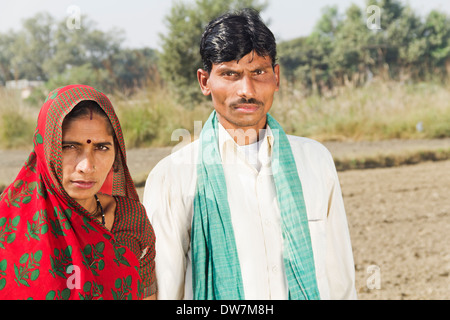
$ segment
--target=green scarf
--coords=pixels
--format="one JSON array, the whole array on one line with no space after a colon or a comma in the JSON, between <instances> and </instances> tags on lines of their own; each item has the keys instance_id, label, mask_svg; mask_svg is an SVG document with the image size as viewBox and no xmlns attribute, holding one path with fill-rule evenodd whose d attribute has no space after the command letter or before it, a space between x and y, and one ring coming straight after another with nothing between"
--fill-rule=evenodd
<instances>
[{"instance_id":1,"label":"green scarf","mask_svg":"<svg viewBox=\"0 0 450 320\"><path fill-rule=\"evenodd\" d=\"M194 210L191 237L193 284L194 300L241 300L245 299L239 261L228 202L225 178L218 146L218 122L215 110L205 124L200 136L199 159L197 166L197 187L194 202ZM272 169L281 215L281 225L284 244L284 261L289 291L289 299L295 300L312 299L320 299L316 281L314 261L306 211L301 184L290 145L286 135L281 127L275 119L267 114L267 123L276 138L273 145L272 158Z\"/></svg>"}]
</instances>

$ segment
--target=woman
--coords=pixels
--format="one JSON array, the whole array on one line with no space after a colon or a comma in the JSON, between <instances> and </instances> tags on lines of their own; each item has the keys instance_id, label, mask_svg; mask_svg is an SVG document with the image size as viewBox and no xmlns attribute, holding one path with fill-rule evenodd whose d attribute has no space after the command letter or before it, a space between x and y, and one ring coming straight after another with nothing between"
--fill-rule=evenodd
<instances>
[{"instance_id":1,"label":"woman","mask_svg":"<svg viewBox=\"0 0 450 320\"><path fill-rule=\"evenodd\" d=\"M144 208L141 204L126 164L126 157L123 138L119 122L110 101L105 95L87 86L74 85L54 90L50 94L40 112L34 139L34 149L16 179L0 196L0 299L154 299L156 291L156 281L154 273L155 237Z\"/></svg>"}]
</instances>

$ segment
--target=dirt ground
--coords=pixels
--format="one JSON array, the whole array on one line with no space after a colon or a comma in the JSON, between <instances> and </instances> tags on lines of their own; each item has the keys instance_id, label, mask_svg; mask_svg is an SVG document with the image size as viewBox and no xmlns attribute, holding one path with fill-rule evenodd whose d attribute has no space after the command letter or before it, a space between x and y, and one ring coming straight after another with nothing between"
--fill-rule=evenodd
<instances>
[{"instance_id":1,"label":"dirt ground","mask_svg":"<svg viewBox=\"0 0 450 320\"><path fill-rule=\"evenodd\" d=\"M362 300L375 300L450 299L450 160L435 162L425 162L413 165L374 169L338 171L348 218L354 254L358 297ZM346 143L342 142L324 143L336 159L357 159L373 155L386 154L399 154L418 151L450 149L450 140L425 140ZM128 151L129 168L136 183L141 197L146 176L156 163L171 152L172 148L153 148ZM28 155L29 151L0 151L0 188L12 181Z\"/></svg>"},{"instance_id":2,"label":"dirt ground","mask_svg":"<svg viewBox=\"0 0 450 320\"><path fill-rule=\"evenodd\" d=\"M433 299L450 299L450 180L450 160L440 162L429 162L408 166L340 172L339 176L348 217L354 254L356 273L356 286L358 290L359 299Z\"/></svg>"}]
</instances>

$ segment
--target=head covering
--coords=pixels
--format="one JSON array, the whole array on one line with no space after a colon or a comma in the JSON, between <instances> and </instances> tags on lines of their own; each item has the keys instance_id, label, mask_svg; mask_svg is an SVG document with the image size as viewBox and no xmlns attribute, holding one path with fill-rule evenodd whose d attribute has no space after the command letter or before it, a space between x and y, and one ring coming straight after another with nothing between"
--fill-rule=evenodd
<instances>
[{"instance_id":1,"label":"head covering","mask_svg":"<svg viewBox=\"0 0 450 320\"><path fill-rule=\"evenodd\" d=\"M199 161L197 167L197 186L194 201L194 211L191 234L193 285L194 299L201 300L240 300L245 299L240 266L228 202L226 181L218 148L217 140L218 120L214 110L205 125L200 136ZM302 187L296 165L288 139L282 128L275 119L267 114L267 124L275 135L272 154L272 169L281 218L281 227L283 238L283 254L290 299L295 300L305 300L320 299L316 278L314 259L311 242L306 209L304 201Z\"/></svg>"},{"instance_id":2,"label":"head covering","mask_svg":"<svg viewBox=\"0 0 450 320\"><path fill-rule=\"evenodd\" d=\"M65 117L80 101L89 100L97 102L109 118L116 137L118 170L111 170L100 192L105 194L138 200L138 196L126 164L126 156L123 138L119 122L109 99L103 94L90 87L82 85L71 85L54 90L50 93L41 109L33 141L34 148L14 182L8 187L0 197L0 299L119 299L140 298L142 293L140 278L137 269L139 265L137 258L129 249L117 243L111 233L96 219L65 192L62 185L62 124Z\"/></svg>"}]
</instances>

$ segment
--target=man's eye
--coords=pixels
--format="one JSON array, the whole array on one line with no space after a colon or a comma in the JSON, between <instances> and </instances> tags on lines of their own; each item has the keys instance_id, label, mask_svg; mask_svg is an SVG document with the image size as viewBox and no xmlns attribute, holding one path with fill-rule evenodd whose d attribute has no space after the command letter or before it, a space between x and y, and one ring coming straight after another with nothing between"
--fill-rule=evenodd
<instances>
[{"instance_id":1,"label":"man's eye","mask_svg":"<svg viewBox=\"0 0 450 320\"><path fill-rule=\"evenodd\" d=\"M224 76L233 77L231 76L236 76L237 74L236 72L232 71L227 71L223 73Z\"/></svg>"}]
</instances>

